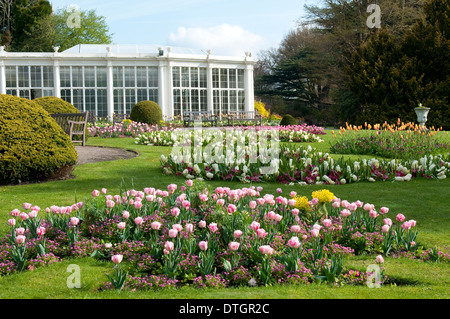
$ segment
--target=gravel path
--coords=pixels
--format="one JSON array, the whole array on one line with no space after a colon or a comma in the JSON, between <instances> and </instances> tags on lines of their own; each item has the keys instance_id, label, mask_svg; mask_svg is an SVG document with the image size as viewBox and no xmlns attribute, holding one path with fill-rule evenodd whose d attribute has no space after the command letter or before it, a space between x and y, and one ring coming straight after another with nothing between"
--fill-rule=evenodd
<instances>
[{"instance_id":1,"label":"gravel path","mask_svg":"<svg viewBox=\"0 0 450 319\"><path fill-rule=\"evenodd\" d=\"M74 146L78 154L78 158L77 165L105 161L111 161L121 159L126 159L133 158L139 155L135 152L118 148L99 147L91 146Z\"/></svg>"}]
</instances>

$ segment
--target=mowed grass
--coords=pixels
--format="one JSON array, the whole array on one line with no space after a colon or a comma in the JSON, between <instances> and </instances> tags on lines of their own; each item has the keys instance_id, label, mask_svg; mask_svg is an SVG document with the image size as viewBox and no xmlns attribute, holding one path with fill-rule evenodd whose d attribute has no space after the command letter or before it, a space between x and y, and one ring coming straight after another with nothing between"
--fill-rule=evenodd
<instances>
[{"instance_id":1,"label":"mowed grass","mask_svg":"<svg viewBox=\"0 0 450 319\"><path fill-rule=\"evenodd\" d=\"M403 258L398 260L388 256L385 260L386 273L398 282L398 286L384 286L378 289L365 286L330 287L324 284L314 284L306 286L283 286L219 289L197 289L191 288L139 291L133 292L97 291L103 281L107 281L106 273L111 273L112 263L98 261L90 258L78 259L68 259L56 264L30 271L0 277L0 299L16 298L93 299L127 298L138 299L160 298L165 299L207 298L218 299L298 299L335 298L348 299L401 298L426 299L449 298L450 264L446 263L423 262ZM161 154L168 155L171 148L136 145L133 139L123 138L112 139L90 138L87 145L117 147L137 151L140 156L130 159L79 165L74 169L75 178L70 180L11 186L0 186L0 236L4 237L9 229L6 222L10 218L9 213L13 208L20 208L25 201L40 206L42 210L52 205L69 205L88 197L93 189L107 188L109 194L115 194L124 188L142 189L147 186L164 189L171 183L181 184L186 180L182 177L166 176L160 173L159 163ZM397 213L402 213L409 219L416 219L419 232L418 243L426 248L435 247L446 253L450 253L450 177L444 180L415 180L408 182L394 182L358 183L343 185L329 185L292 186L269 183L252 184L264 188L263 193L275 194L276 188L281 187L285 196L292 190L310 198L312 191L326 188L342 199L372 203L378 207L385 206L390 208L390 217L394 218ZM345 259L344 265L365 271L369 265L374 263L374 256L358 256ZM81 270L81 288L67 288L67 279L70 275L66 268L71 264L78 264ZM247 187L251 185L238 182L209 181L211 187L226 186L233 188ZM324 152L328 152L331 130L327 135L322 137L326 142L311 144ZM354 159L361 158L356 155L349 155ZM448 135L442 134L445 138L449 140ZM342 155L331 155L336 158Z\"/></svg>"}]
</instances>

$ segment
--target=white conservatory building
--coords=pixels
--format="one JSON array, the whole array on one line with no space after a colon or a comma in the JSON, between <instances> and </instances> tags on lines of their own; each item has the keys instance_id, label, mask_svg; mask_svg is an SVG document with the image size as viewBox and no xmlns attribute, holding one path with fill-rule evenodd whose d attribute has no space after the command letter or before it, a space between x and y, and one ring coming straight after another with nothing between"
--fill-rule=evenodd
<instances>
[{"instance_id":1,"label":"white conservatory building","mask_svg":"<svg viewBox=\"0 0 450 319\"><path fill-rule=\"evenodd\" d=\"M52 53L37 53L7 52L0 46L0 93L32 99L44 96L56 96L68 101L81 111L93 112L100 118L112 118L113 113L120 114L129 114L132 107L138 102L144 100L152 100L159 104L165 117L169 118L180 115L184 111L211 111L215 114L225 114L231 111L254 111L253 64L251 53L245 52L242 57L232 57L214 56L208 51L145 45L78 45L60 53L57 48Z\"/></svg>"}]
</instances>

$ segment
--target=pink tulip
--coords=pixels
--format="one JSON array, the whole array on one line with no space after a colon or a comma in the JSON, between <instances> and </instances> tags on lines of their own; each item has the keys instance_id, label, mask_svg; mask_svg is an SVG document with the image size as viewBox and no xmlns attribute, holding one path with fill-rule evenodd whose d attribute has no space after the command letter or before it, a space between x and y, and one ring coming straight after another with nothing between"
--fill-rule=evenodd
<instances>
[{"instance_id":1,"label":"pink tulip","mask_svg":"<svg viewBox=\"0 0 450 319\"><path fill-rule=\"evenodd\" d=\"M239 238L242 236L243 232L240 230L235 230L233 236L234 234L234 238L238 239Z\"/></svg>"},{"instance_id":2,"label":"pink tulip","mask_svg":"<svg viewBox=\"0 0 450 319\"><path fill-rule=\"evenodd\" d=\"M298 216L300 211L298 210L300 209L295 208L291 211L293 215L294 216Z\"/></svg>"},{"instance_id":3,"label":"pink tulip","mask_svg":"<svg viewBox=\"0 0 450 319\"><path fill-rule=\"evenodd\" d=\"M177 217L178 217L180 213L180 209L178 207L174 207L172 208L171 208L170 212L172 216Z\"/></svg>"},{"instance_id":4,"label":"pink tulip","mask_svg":"<svg viewBox=\"0 0 450 319\"><path fill-rule=\"evenodd\" d=\"M340 206L340 202L336 201L332 203L332 207L337 208L341 207Z\"/></svg>"},{"instance_id":5,"label":"pink tulip","mask_svg":"<svg viewBox=\"0 0 450 319\"><path fill-rule=\"evenodd\" d=\"M255 201L250 201L249 204L249 208L253 210L254 209L256 208L257 204L257 202Z\"/></svg>"},{"instance_id":6,"label":"pink tulip","mask_svg":"<svg viewBox=\"0 0 450 319\"><path fill-rule=\"evenodd\" d=\"M416 221L414 220L410 220L409 222L411 225L411 227L416 227Z\"/></svg>"},{"instance_id":7,"label":"pink tulip","mask_svg":"<svg viewBox=\"0 0 450 319\"><path fill-rule=\"evenodd\" d=\"M201 194L200 193L199 198L202 202L204 202L208 201L208 196L205 194Z\"/></svg>"},{"instance_id":8,"label":"pink tulip","mask_svg":"<svg viewBox=\"0 0 450 319\"><path fill-rule=\"evenodd\" d=\"M370 210L369 212L369 216L374 219L374 218L378 217L378 213L374 210Z\"/></svg>"},{"instance_id":9,"label":"pink tulip","mask_svg":"<svg viewBox=\"0 0 450 319\"><path fill-rule=\"evenodd\" d=\"M151 223L151 228L154 230L160 230L160 229L162 225L160 222L156 221L155 221Z\"/></svg>"},{"instance_id":10,"label":"pink tulip","mask_svg":"<svg viewBox=\"0 0 450 319\"><path fill-rule=\"evenodd\" d=\"M24 203L23 206L24 209L26 210L30 209L32 205L29 203Z\"/></svg>"},{"instance_id":11,"label":"pink tulip","mask_svg":"<svg viewBox=\"0 0 450 319\"><path fill-rule=\"evenodd\" d=\"M298 237L293 236L290 240L289 238L288 245L289 247L294 248L299 248L301 244L298 238Z\"/></svg>"},{"instance_id":12,"label":"pink tulip","mask_svg":"<svg viewBox=\"0 0 450 319\"><path fill-rule=\"evenodd\" d=\"M385 207L381 207L380 209L380 213L383 214L383 215L388 213L389 212L389 208Z\"/></svg>"},{"instance_id":13,"label":"pink tulip","mask_svg":"<svg viewBox=\"0 0 450 319\"><path fill-rule=\"evenodd\" d=\"M390 229L390 226L386 224L382 226L381 231L383 233L388 233Z\"/></svg>"},{"instance_id":14,"label":"pink tulip","mask_svg":"<svg viewBox=\"0 0 450 319\"><path fill-rule=\"evenodd\" d=\"M376 262L381 264L382 263L384 262L384 259L382 255L378 255L377 257L376 255Z\"/></svg>"},{"instance_id":15,"label":"pink tulip","mask_svg":"<svg viewBox=\"0 0 450 319\"><path fill-rule=\"evenodd\" d=\"M282 193L282 189L280 188L278 188L276 189L277 193L281 194Z\"/></svg>"},{"instance_id":16,"label":"pink tulip","mask_svg":"<svg viewBox=\"0 0 450 319\"><path fill-rule=\"evenodd\" d=\"M191 205L189 201L185 200L182 201L182 205L185 209L189 209L190 205Z\"/></svg>"},{"instance_id":17,"label":"pink tulip","mask_svg":"<svg viewBox=\"0 0 450 319\"><path fill-rule=\"evenodd\" d=\"M405 222L401 225L402 229L407 230L409 230L412 226L410 222L408 221Z\"/></svg>"},{"instance_id":18,"label":"pink tulip","mask_svg":"<svg viewBox=\"0 0 450 319\"><path fill-rule=\"evenodd\" d=\"M117 254L118 255L113 255L111 258L111 259L113 262L113 263L117 264L121 263L123 259L123 255Z\"/></svg>"},{"instance_id":19,"label":"pink tulip","mask_svg":"<svg viewBox=\"0 0 450 319\"><path fill-rule=\"evenodd\" d=\"M126 223L125 222L121 222L117 224L118 229L122 230L125 229L126 225Z\"/></svg>"},{"instance_id":20,"label":"pink tulip","mask_svg":"<svg viewBox=\"0 0 450 319\"><path fill-rule=\"evenodd\" d=\"M366 203L363 207L364 210L369 211L374 209L374 205L372 204Z\"/></svg>"},{"instance_id":21,"label":"pink tulip","mask_svg":"<svg viewBox=\"0 0 450 319\"><path fill-rule=\"evenodd\" d=\"M200 241L199 243L199 247L202 251L206 251L208 247L208 242L206 241Z\"/></svg>"},{"instance_id":22,"label":"pink tulip","mask_svg":"<svg viewBox=\"0 0 450 319\"><path fill-rule=\"evenodd\" d=\"M225 204L225 200L223 199L219 199L218 198L217 203L219 206L223 206Z\"/></svg>"},{"instance_id":23,"label":"pink tulip","mask_svg":"<svg viewBox=\"0 0 450 319\"><path fill-rule=\"evenodd\" d=\"M127 211L123 211L122 214L122 216L124 219L128 219L130 217L130 213Z\"/></svg>"},{"instance_id":24,"label":"pink tulip","mask_svg":"<svg viewBox=\"0 0 450 319\"><path fill-rule=\"evenodd\" d=\"M25 243L26 239L27 238L23 235L18 235L17 237L16 235L15 242L15 243L20 245Z\"/></svg>"},{"instance_id":25,"label":"pink tulip","mask_svg":"<svg viewBox=\"0 0 450 319\"><path fill-rule=\"evenodd\" d=\"M350 203L348 207L349 210L353 212L357 210L358 206L357 207L356 203Z\"/></svg>"},{"instance_id":26,"label":"pink tulip","mask_svg":"<svg viewBox=\"0 0 450 319\"><path fill-rule=\"evenodd\" d=\"M93 190L91 194L93 197L98 197L100 194L101 193L97 190Z\"/></svg>"},{"instance_id":27,"label":"pink tulip","mask_svg":"<svg viewBox=\"0 0 450 319\"><path fill-rule=\"evenodd\" d=\"M70 221L71 225L75 226L79 224L79 219L76 217L71 217Z\"/></svg>"},{"instance_id":28,"label":"pink tulip","mask_svg":"<svg viewBox=\"0 0 450 319\"><path fill-rule=\"evenodd\" d=\"M313 237L317 238L319 235L320 230L316 228L317 229L312 229L311 233L312 237Z\"/></svg>"},{"instance_id":29,"label":"pink tulip","mask_svg":"<svg viewBox=\"0 0 450 319\"><path fill-rule=\"evenodd\" d=\"M231 251L237 251L239 249L240 243L236 242L230 242L228 246Z\"/></svg>"},{"instance_id":30,"label":"pink tulip","mask_svg":"<svg viewBox=\"0 0 450 319\"><path fill-rule=\"evenodd\" d=\"M199 228L205 228L206 226L206 221L203 220L198 223Z\"/></svg>"},{"instance_id":31,"label":"pink tulip","mask_svg":"<svg viewBox=\"0 0 450 319\"><path fill-rule=\"evenodd\" d=\"M187 223L185 226L185 231L188 233L193 233L194 231L194 225L191 223Z\"/></svg>"},{"instance_id":32,"label":"pink tulip","mask_svg":"<svg viewBox=\"0 0 450 319\"><path fill-rule=\"evenodd\" d=\"M346 217L350 216L351 215L351 211L349 209L345 209L341 211L340 214L341 216L345 218Z\"/></svg>"},{"instance_id":33,"label":"pink tulip","mask_svg":"<svg viewBox=\"0 0 450 319\"><path fill-rule=\"evenodd\" d=\"M383 218L383 223L386 225L392 226L393 223L391 219L389 218L385 218L384 220Z\"/></svg>"},{"instance_id":34,"label":"pink tulip","mask_svg":"<svg viewBox=\"0 0 450 319\"><path fill-rule=\"evenodd\" d=\"M180 232L184 229L183 228L181 224L174 224L173 226L172 224L172 229L174 229L178 231L179 232Z\"/></svg>"},{"instance_id":35,"label":"pink tulip","mask_svg":"<svg viewBox=\"0 0 450 319\"><path fill-rule=\"evenodd\" d=\"M208 226L209 230L214 233L215 232L219 229L218 228L217 223L210 223Z\"/></svg>"},{"instance_id":36,"label":"pink tulip","mask_svg":"<svg viewBox=\"0 0 450 319\"><path fill-rule=\"evenodd\" d=\"M403 214L399 214L396 216L396 220L400 222L403 222L405 220L405 216Z\"/></svg>"},{"instance_id":37,"label":"pink tulip","mask_svg":"<svg viewBox=\"0 0 450 319\"><path fill-rule=\"evenodd\" d=\"M256 230L257 234L257 237L261 239L266 237L269 234L262 228L260 228Z\"/></svg>"},{"instance_id":38,"label":"pink tulip","mask_svg":"<svg viewBox=\"0 0 450 319\"><path fill-rule=\"evenodd\" d=\"M38 235L41 236L45 235L46 229L44 227L40 227L36 230Z\"/></svg>"},{"instance_id":39,"label":"pink tulip","mask_svg":"<svg viewBox=\"0 0 450 319\"><path fill-rule=\"evenodd\" d=\"M16 229L15 230L16 235L23 235L25 232L25 228L21 227L20 227Z\"/></svg>"},{"instance_id":40,"label":"pink tulip","mask_svg":"<svg viewBox=\"0 0 450 319\"><path fill-rule=\"evenodd\" d=\"M177 230L172 228L172 229L169 230L169 234L168 232L170 238L174 238L177 237L178 232Z\"/></svg>"},{"instance_id":41,"label":"pink tulip","mask_svg":"<svg viewBox=\"0 0 450 319\"><path fill-rule=\"evenodd\" d=\"M364 203L358 200L355 202L358 208L361 208L362 207Z\"/></svg>"},{"instance_id":42,"label":"pink tulip","mask_svg":"<svg viewBox=\"0 0 450 319\"><path fill-rule=\"evenodd\" d=\"M18 217L20 215L20 211L19 209L15 209L11 211L10 214L10 215L14 217Z\"/></svg>"},{"instance_id":43,"label":"pink tulip","mask_svg":"<svg viewBox=\"0 0 450 319\"><path fill-rule=\"evenodd\" d=\"M134 220L135 224L139 226L140 225L143 223L143 218L141 217L136 217Z\"/></svg>"},{"instance_id":44,"label":"pink tulip","mask_svg":"<svg viewBox=\"0 0 450 319\"><path fill-rule=\"evenodd\" d=\"M292 225L290 229L291 232L295 233L299 233L301 231L301 227L298 225Z\"/></svg>"},{"instance_id":45,"label":"pink tulip","mask_svg":"<svg viewBox=\"0 0 450 319\"><path fill-rule=\"evenodd\" d=\"M328 228L329 227L331 227L332 223L331 219L324 219L322 222L324 226Z\"/></svg>"},{"instance_id":46,"label":"pink tulip","mask_svg":"<svg viewBox=\"0 0 450 319\"><path fill-rule=\"evenodd\" d=\"M190 187L193 186L193 180L187 180L186 183L186 185Z\"/></svg>"},{"instance_id":47,"label":"pink tulip","mask_svg":"<svg viewBox=\"0 0 450 319\"><path fill-rule=\"evenodd\" d=\"M29 217L27 213L23 212L18 216L23 220L21 221L23 221L27 220Z\"/></svg>"},{"instance_id":48,"label":"pink tulip","mask_svg":"<svg viewBox=\"0 0 450 319\"><path fill-rule=\"evenodd\" d=\"M264 245L259 247L260 252L265 255L270 255L274 253L274 249L272 248L268 245Z\"/></svg>"},{"instance_id":49,"label":"pink tulip","mask_svg":"<svg viewBox=\"0 0 450 319\"><path fill-rule=\"evenodd\" d=\"M296 202L296 200L295 199L292 199L288 200L288 205L292 207L295 206Z\"/></svg>"},{"instance_id":50,"label":"pink tulip","mask_svg":"<svg viewBox=\"0 0 450 319\"><path fill-rule=\"evenodd\" d=\"M293 198L297 195L297 192L293 191L290 192L290 197Z\"/></svg>"},{"instance_id":51,"label":"pink tulip","mask_svg":"<svg viewBox=\"0 0 450 319\"><path fill-rule=\"evenodd\" d=\"M169 184L167 187L169 192L172 193L174 193L176 191L177 187L177 185L175 184Z\"/></svg>"},{"instance_id":52,"label":"pink tulip","mask_svg":"<svg viewBox=\"0 0 450 319\"><path fill-rule=\"evenodd\" d=\"M230 205L229 203L228 208L227 210L229 214L231 214L235 213L237 209L235 205L231 204Z\"/></svg>"},{"instance_id":53,"label":"pink tulip","mask_svg":"<svg viewBox=\"0 0 450 319\"><path fill-rule=\"evenodd\" d=\"M166 241L164 246L165 250L167 250L169 252L174 250L174 243L170 241Z\"/></svg>"},{"instance_id":54,"label":"pink tulip","mask_svg":"<svg viewBox=\"0 0 450 319\"><path fill-rule=\"evenodd\" d=\"M344 200L340 201L340 206L343 208L348 209L350 205L350 204L347 200Z\"/></svg>"},{"instance_id":55,"label":"pink tulip","mask_svg":"<svg viewBox=\"0 0 450 319\"><path fill-rule=\"evenodd\" d=\"M257 231L259 229L260 225L258 222L254 221L253 221L249 227L251 229L255 231Z\"/></svg>"},{"instance_id":56,"label":"pink tulip","mask_svg":"<svg viewBox=\"0 0 450 319\"><path fill-rule=\"evenodd\" d=\"M111 200L107 200L106 203L106 207L109 208L113 208L115 206L115 202Z\"/></svg>"},{"instance_id":57,"label":"pink tulip","mask_svg":"<svg viewBox=\"0 0 450 319\"><path fill-rule=\"evenodd\" d=\"M136 200L134 203L134 207L137 209L143 208L142 207L143 205L141 201L140 200Z\"/></svg>"},{"instance_id":58,"label":"pink tulip","mask_svg":"<svg viewBox=\"0 0 450 319\"><path fill-rule=\"evenodd\" d=\"M310 202L311 205L317 205L319 202L318 198L312 198L312 200Z\"/></svg>"},{"instance_id":59,"label":"pink tulip","mask_svg":"<svg viewBox=\"0 0 450 319\"><path fill-rule=\"evenodd\" d=\"M14 225L15 227L16 221L15 219L14 219L9 219L8 222L9 226L13 227Z\"/></svg>"}]
</instances>

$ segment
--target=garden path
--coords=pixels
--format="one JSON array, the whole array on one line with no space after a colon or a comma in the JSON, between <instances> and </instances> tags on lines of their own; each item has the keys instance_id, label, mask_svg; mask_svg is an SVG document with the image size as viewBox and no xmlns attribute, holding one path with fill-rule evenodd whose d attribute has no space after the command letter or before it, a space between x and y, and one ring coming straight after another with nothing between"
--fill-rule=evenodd
<instances>
[{"instance_id":1,"label":"garden path","mask_svg":"<svg viewBox=\"0 0 450 319\"><path fill-rule=\"evenodd\" d=\"M92 146L75 146L76 152L77 150L78 158L77 165L105 161L111 161L121 159L127 159L132 158L138 156L136 152L128 150L117 148L102 147Z\"/></svg>"}]
</instances>

